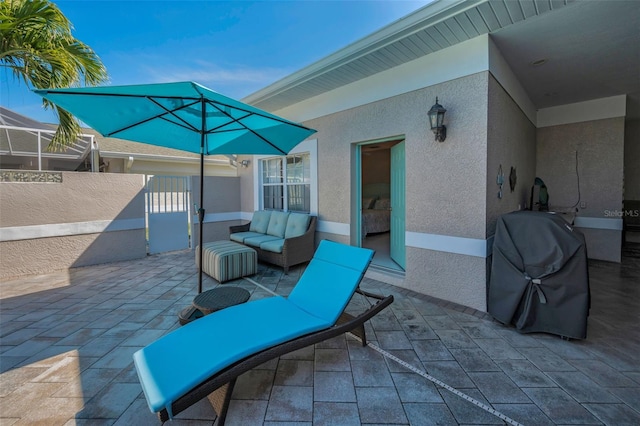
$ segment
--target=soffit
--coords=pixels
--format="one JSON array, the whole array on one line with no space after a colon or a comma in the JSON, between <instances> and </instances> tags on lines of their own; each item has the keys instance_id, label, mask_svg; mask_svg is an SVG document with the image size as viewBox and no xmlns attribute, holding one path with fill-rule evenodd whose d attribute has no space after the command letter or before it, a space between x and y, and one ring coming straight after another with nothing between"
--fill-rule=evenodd
<instances>
[{"instance_id":1,"label":"soffit","mask_svg":"<svg viewBox=\"0 0 640 426\"><path fill-rule=\"evenodd\" d=\"M640 2L636 0L597 1L549 0L469 0L451 1L441 0L423 8L291 75L247 97L245 101L267 110L276 111L358 80L483 34L489 34L525 91L535 108L539 109L626 94L626 119L640 119ZM534 67L531 63L540 59L548 60L542 66Z\"/></svg>"},{"instance_id":2,"label":"soffit","mask_svg":"<svg viewBox=\"0 0 640 426\"><path fill-rule=\"evenodd\" d=\"M275 111L337 88L484 34L496 32L515 23L532 19L549 12L561 9L573 3L573 0L465 0L461 1L440 1L432 3L364 38L302 69L243 99L246 102L269 111Z\"/></svg>"}]
</instances>

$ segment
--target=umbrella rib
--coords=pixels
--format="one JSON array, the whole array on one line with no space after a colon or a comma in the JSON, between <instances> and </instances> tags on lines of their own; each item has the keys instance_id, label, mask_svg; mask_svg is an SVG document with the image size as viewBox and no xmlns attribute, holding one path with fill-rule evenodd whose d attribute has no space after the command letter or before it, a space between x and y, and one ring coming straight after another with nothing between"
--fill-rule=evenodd
<instances>
[{"instance_id":1,"label":"umbrella rib","mask_svg":"<svg viewBox=\"0 0 640 426\"><path fill-rule=\"evenodd\" d=\"M170 110L166 108L151 97L145 95L144 98L149 100L164 110L166 111L162 113L131 124L121 128L108 133L104 134L104 136L109 137L132 128L143 124L155 119L161 119L171 123L182 127L195 132L199 132L199 130L185 121L180 118L173 113L175 111L186 107L184 105L174 110ZM173 121L169 120L165 117L168 113L173 116L184 123L184 124L177 123Z\"/></svg>"},{"instance_id":2,"label":"umbrella rib","mask_svg":"<svg viewBox=\"0 0 640 426\"><path fill-rule=\"evenodd\" d=\"M180 126L186 128L195 132L200 132L197 128L175 114L173 113L179 110L188 108L200 102L198 100L194 101L190 104L186 105L182 105L176 109L170 110L165 107L157 101L156 101L155 97L148 97L146 98L167 112L163 113L156 117L166 121ZM169 114L184 124L181 124L170 120L164 115Z\"/></svg>"},{"instance_id":3,"label":"umbrella rib","mask_svg":"<svg viewBox=\"0 0 640 426\"><path fill-rule=\"evenodd\" d=\"M231 108L234 108L243 112L247 114L236 119L219 107L217 104L224 105L222 103L209 101L208 103L232 120L232 122L238 123L241 126L246 130L250 132L259 138L279 152L286 156L287 152L284 151L267 139L252 129L248 127L243 123L239 121L252 115L258 115L267 118L271 119L271 117L266 116L249 111L239 108L232 107L228 105L225 105ZM222 125L207 131L206 130L207 134L212 133L218 129L219 129L231 123L226 123ZM274 120L279 122L284 123L287 121L278 120ZM232 130L225 130L228 131L234 131Z\"/></svg>"},{"instance_id":4,"label":"umbrella rib","mask_svg":"<svg viewBox=\"0 0 640 426\"><path fill-rule=\"evenodd\" d=\"M108 137L112 136L138 125L143 124L154 119L158 118L192 131L199 132L198 129L176 115L174 113L175 111L192 106L199 102L199 98L187 98L176 96L156 96L156 98L186 100L195 101L187 105L183 105L173 110L169 110L158 102L152 97L148 95L122 94L93 93L89 92L85 93L70 91L59 90L51 91L47 90L46 94L70 94L74 95L114 97L123 97L144 98L152 102L164 110L165 112L135 123L129 125L119 129L103 134L103 136ZM168 114L171 115L185 124L182 124L169 120L164 116Z\"/></svg>"},{"instance_id":5,"label":"umbrella rib","mask_svg":"<svg viewBox=\"0 0 640 426\"><path fill-rule=\"evenodd\" d=\"M235 105L227 104L216 100L212 100L206 99L211 104L217 104L244 112L250 115L256 115L265 118L280 122L280 123L294 126L302 129L309 130L306 126L281 118L275 115L266 113L262 113L256 108L257 111L252 111ZM217 105L212 105L219 110L224 113Z\"/></svg>"}]
</instances>

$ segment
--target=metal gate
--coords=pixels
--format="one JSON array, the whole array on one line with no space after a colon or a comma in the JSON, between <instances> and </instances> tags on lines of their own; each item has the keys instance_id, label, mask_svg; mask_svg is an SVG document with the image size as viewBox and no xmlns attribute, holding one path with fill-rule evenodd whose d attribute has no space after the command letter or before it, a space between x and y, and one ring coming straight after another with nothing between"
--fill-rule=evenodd
<instances>
[{"instance_id":1,"label":"metal gate","mask_svg":"<svg viewBox=\"0 0 640 426\"><path fill-rule=\"evenodd\" d=\"M148 250L150 254L186 249L190 247L190 202L191 198L190 177L182 176L154 176L146 175L146 201L148 244Z\"/></svg>"}]
</instances>

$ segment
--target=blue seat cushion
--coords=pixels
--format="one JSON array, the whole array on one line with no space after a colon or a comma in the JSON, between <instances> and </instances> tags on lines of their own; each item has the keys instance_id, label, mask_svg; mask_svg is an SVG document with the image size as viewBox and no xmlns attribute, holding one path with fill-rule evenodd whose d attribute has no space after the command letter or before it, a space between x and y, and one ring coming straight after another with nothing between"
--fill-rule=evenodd
<instances>
[{"instance_id":1,"label":"blue seat cushion","mask_svg":"<svg viewBox=\"0 0 640 426\"><path fill-rule=\"evenodd\" d=\"M262 235L245 238L244 240L244 244L251 246L258 247L260 247L262 243L266 242L280 239L281 238L269 235L260 234Z\"/></svg>"},{"instance_id":2,"label":"blue seat cushion","mask_svg":"<svg viewBox=\"0 0 640 426\"><path fill-rule=\"evenodd\" d=\"M348 303L373 255L373 251L344 245L324 240L320 244L312 260L287 299L277 296L230 307L213 313L188 324L168 334L133 354L134 364L150 409L153 413L165 409L172 418L171 404L199 384L233 363L263 350L307 334L316 332L332 326Z\"/></svg>"},{"instance_id":3,"label":"blue seat cushion","mask_svg":"<svg viewBox=\"0 0 640 426\"><path fill-rule=\"evenodd\" d=\"M278 253L282 253L283 248L285 239L277 239L275 240L267 241L260 244L260 249L271 252Z\"/></svg>"},{"instance_id":4,"label":"blue seat cushion","mask_svg":"<svg viewBox=\"0 0 640 426\"><path fill-rule=\"evenodd\" d=\"M333 324L309 314L280 296L254 301L220 310L188 324L168 334L133 354L134 363L151 412L157 412L165 408L171 417L171 403L220 370L252 354L303 335L330 327Z\"/></svg>"},{"instance_id":5,"label":"blue seat cushion","mask_svg":"<svg viewBox=\"0 0 640 426\"><path fill-rule=\"evenodd\" d=\"M257 232L249 231L245 231L243 232L239 232L231 234L230 235L230 240L241 243L244 243L244 240L248 238L261 236L265 235Z\"/></svg>"}]
</instances>

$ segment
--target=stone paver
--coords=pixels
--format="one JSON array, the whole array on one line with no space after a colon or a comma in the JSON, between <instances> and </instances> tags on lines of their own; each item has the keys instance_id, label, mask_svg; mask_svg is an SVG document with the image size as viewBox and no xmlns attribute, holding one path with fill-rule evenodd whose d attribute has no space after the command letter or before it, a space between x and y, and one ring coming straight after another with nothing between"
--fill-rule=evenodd
<instances>
[{"instance_id":1,"label":"stone paver","mask_svg":"<svg viewBox=\"0 0 640 426\"><path fill-rule=\"evenodd\" d=\"M131 358L135 351L179 326L176 316L194 297L198 279L191 251L149 256L144 259L100 265L0 281L0 424L97 425L158 425L157 417L148 410ZM626 257L621 264L590 262L592 301L587 340L570 342L548 334L523 335L490 319L488 315L365 278L362 288L380 294L394 294L395 303L365 325L370 342L417 369L453 387L468 396L522 424L550 425L561 424L635 425L640 423L640 329L636 321L640 306L640 260ZM505 424L501 419L369 347L364 347L351 335L337 337L271 360L237 378L226 425L356 425ZM285 276L280 269L261 264L254 281L286 297L305 268L294 268ZM171 425L214 425L216 414L205 399L177 416ZM224 285L238 285L250 291L252 301L271 294L242 279ZM347 309L353 313L368 305L357 295ZM203 288L212 288L219 284L207 276Z\"/></svg>"}]
</instances>

